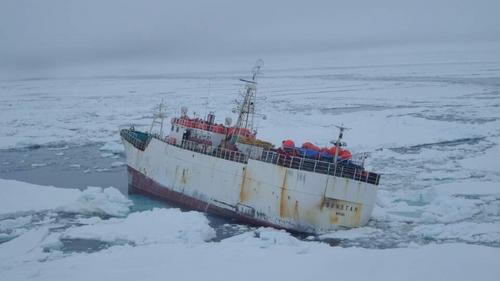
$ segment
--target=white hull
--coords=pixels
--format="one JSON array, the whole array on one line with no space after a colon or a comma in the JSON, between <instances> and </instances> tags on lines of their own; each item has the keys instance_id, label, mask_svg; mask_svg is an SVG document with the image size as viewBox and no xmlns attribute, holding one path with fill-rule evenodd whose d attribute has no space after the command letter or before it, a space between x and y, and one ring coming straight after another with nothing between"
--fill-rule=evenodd
<instances>
[{"instance_id":1,"label":"white hull","mask_svg":"<svg viewBox=\"0 0 500 281\"><path fill-rule=\"evenodd\" d=\"M205 210L209 210L213 207L219 210L224 210L238 218L247 218L252 222L265 225L270 225L298 232L321 233L335 229L339 226L348 227L363 226L369 221L374 205L378 186L366 182L307 171L294 169L252 159L245 163L228 160L184 149L152 137L152 139L142 152L123 138L128 166L154 182L161 188L167 189L188 198L205 203ZM133 188L142 189L141 185Z\"/></svg>"}]
</instances>

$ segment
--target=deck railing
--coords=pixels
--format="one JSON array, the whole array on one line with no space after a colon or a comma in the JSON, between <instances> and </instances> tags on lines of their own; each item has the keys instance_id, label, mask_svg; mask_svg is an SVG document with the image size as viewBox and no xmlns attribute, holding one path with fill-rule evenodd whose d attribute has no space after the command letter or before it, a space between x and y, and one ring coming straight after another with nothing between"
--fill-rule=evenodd
<instances>
[{"instance_id":1,"label":"deck railing","mask_svg":"<svg viewBox=\"0 0 500 281\"><path fill-rule=\"evenodd\" d=\"M119 131L121 136L135 147L140 150L144 151L147 146L151 140L152 136L148 134L146 139L143 139L139 138L137 133L136 132L129 129L123 129Z\"/></svg>"},{"instance_id":2,"label":"deck railing","mask_svg":"<svg viewBox=\"0 0 500 281\"><path fill-rule=\"evenodd\" d=\"M272 151L263 151L261 159L256 159L266 162L289 168L308 171L340 177L353 179L357 181L366 182L372 184L378 185L379 181L379 174L369 172L360 166L352 163L348 160L342 160L335 163L312 159L304 157L299 157L282 154Z\"/></svg>"},{"instance_id":3,"label":"deck railing","mask_svg":"<svg viewBox=\"0 0 500 281\"><path fill-rule=\"evenodd\" d=\"M171 144L178 147L189 150L216 157L232 161L243 163L247 163L248 159L248 156L240 152L219 147L216 147L191 141L186 140L179 144Z\"/></svg>"},{"instance_id":4,"label":"deck railing","mask_svg":"<svg viewBox=\"0 0 500 281\"><path fill-rule=\"evenodd\" d=\"M378 185L380 175L366 170L360 166L349 160L341 160L336 163L302 157L293 156L285 154L280 154L274 151L268 150L262 152L261 157L252 157L252 159L269 163L293 169L301 170L324 174L351 179L372 184ZM136 132L129 129L125 129L120 131L121 136L137 148L143 151L153 137L161 141L166 142L177 147L204 154L214 156L219 158L237 162L244 163L248 162L249 157L241 152L191 141L186 140L181 143L170 142L168 138L162 138L158 135L147 135L146 139L139 138Z\"/></svg>"}]
</instances>

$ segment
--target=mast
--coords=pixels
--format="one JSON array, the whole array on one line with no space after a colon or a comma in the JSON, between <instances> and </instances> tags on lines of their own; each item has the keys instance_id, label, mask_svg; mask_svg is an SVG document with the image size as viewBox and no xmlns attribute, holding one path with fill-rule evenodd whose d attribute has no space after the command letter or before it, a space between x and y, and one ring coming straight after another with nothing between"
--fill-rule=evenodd
<instances>
[{"instance_id":1,"label":"mast","mask_svg":"<svg viewBox=\"0 0 500 281\"><path fill-rule=\"evenodd\" d=\"M159 105L158 108L158 112L154 113L153 116L153 120L150 127L149 133L151 136L153 128L155 124L159 124L160 126L159 137L162 138L163 136L163 127L165 115L165 108L162 101Z\"/></svg>"},{"instance_id":2,"label":"mast","mask_svg":"<svg viewBox=\"0 0 500 281\"><path fill-rule=\"evenodd\" d=\"M235 126L235 130L231 139L231 141L234 145L237 142L241 128L245 128L253 132L254 128L255 106L257 89L257 83L255 80L260 71L263 66L263 62L260 58L252 69L252 80L239 79L240 81L245 82L244 91L240 94L242 99L236 102L236 107L232 112L238 112L238 118Z\"/></svg>"},{"instance_id":3,"label":"mast","mask_svg":"<svg viewBox=\"0 0 500 281\"><path fill-rule=\"evenodd\" d=\"M335 142L331 144L335 144L336 149L335 150L335 154L334 161L335 165L338 161L337 159L338 157L341 145L342 137L343 139L343 134L345 130L349 130L349 128L343 126L343 124L339 125L341 126L336 125L336 126L339 130L339 134L336 142Z\"/></svg>"}]
</instances>

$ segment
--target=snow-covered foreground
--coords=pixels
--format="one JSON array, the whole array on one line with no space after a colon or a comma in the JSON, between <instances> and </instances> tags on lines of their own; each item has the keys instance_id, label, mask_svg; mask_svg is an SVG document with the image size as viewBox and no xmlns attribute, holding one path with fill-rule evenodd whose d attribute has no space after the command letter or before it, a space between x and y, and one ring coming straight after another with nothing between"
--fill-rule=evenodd
<instances>
[{"instance_id":1,"label":"snow-covered foreground","mask_svg":"<svg viewBox=\"0 0 500 281\"><path fill-rule=\"evenodd\" d=\"M214 243L215 233L204 214L197 212L182 212L177 209L155 209L130 213L126 216L104 218L95 215L124 215L114 210L128 209L131 202L111 188L103 189L94 188L84 191L71 190L0 180L0 189L3 193L0 199L2 206L35 193L45 205L38 205L32 208L28 205L5 207L1 211L4 219L0 220L0 233L25 230L21 234L7 242L0 244L0 280L7 280L171 280L309 280L338 278L352 280L365 280L368 275L375 280L499 280L500 270L496 265L500 256L500 248L462 244L430 244L423 246L412 244L408 247L382 250L333 247L321 242L300 240L283 231L264 228L255 229ZM65 251L64 246L70 239L106 242L108 246L96 251ZM64 222L55 220L56 212L69 212L76 215ZM79 203L69 210L64 207L75 200ZM97 211L89 214L90 206ZM37 220L35 216L46 217Z\"/></svg>"}]
</instances>

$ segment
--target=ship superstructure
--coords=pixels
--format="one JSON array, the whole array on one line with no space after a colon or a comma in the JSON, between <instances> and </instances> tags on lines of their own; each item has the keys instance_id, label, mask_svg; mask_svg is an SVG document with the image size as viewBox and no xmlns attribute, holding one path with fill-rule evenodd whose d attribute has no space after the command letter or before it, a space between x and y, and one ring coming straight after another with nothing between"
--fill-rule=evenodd
<instances>
[{"instance_id":1,"label":"ship superstructure","mask_svg":"<svg viewBox=\"0 0 500 281\"><path fill-rule=\"evenodd\" d=\"M307 142L297 148L292 140L284 140L277 149L271 143L258 139L253 124L255 115L257 85L256 78L262 64L254 66L252 80L242 80L245 84L241 98L236 106L237 122L233 126L231 118L226 118L224 124L215 122L215 115L212 111L204 118L189 117L187 108L182 106L180 116L172 118L170 126L164 127L164 114L161 104L149 132L142 132L132 127L119 130L125 147L129 177L129 191L145 193L189 208L239 220L248 223L285 229L296 232L321 233L341 227L353 227L365 225L370 218L375 202L380 175L364 169L364 158L355 160L342 144L343 131L347 128L340 126L340 134L331 148L321 148ZM153 132L153 124L160 124L160 132ZM164 135L163 129L169 129L168 135Z\"/></svg>"}]
</instances>

